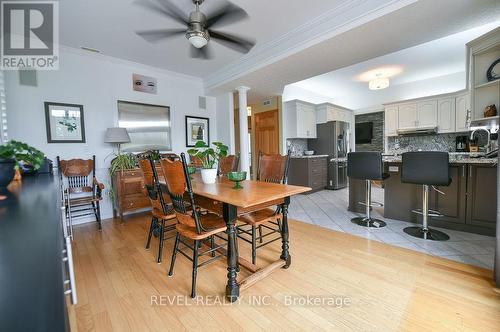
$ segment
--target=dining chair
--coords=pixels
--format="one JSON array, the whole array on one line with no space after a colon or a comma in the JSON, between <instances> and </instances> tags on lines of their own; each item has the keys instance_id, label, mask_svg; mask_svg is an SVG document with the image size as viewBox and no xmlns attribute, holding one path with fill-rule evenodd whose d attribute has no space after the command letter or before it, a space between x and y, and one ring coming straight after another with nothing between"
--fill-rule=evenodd
<instances>
[{"instance_id":1,"label":"dining chair","mask_svg":"<svg viewBox=\"0 0 500 332\"><path fill-rule=\"evenodd\" d=\"M159 239L158 246L158 250L157 263L161 263L162 259L162 254L164 241L174 237L176 235L165 238L165 234L175 229L176 222L176 217L168 194L164 193L159 183L159 179L155 161L148 159L139 159L139 165L143 174L144 187L143 188L151 203L152 211L152 217L147 239L146 249L149 250L153 233L157 234Z\"/></svg>"},{"instance_id":2,"label":"dining chair","mask_svg":"<svg viewBox=\"0 0 500 332\"><path fill-rule=\"evenodd\" d=\"M98 224L99 230L102 230L100 207L100 202L102 199L102 192L105 186L96 179L95 172L95 156L91 159L86 160L80 159L61 160L57 155L57 162L60 180L62 185L64 202L66 210L66 215L69 220L70 225L72 225L72 219L92 215L94 215Z\"/></svg>"},{"instance_id":3,"label":"dining chair","mask_svg":"<svg viewBox=\"0 0 500 332\"><path fill-rule=\"evenodd\" d=\"M242 215L238 217L239 224L237 228L238 232L238 237L244 241L252 245L252 263L256 264L256 252L259 248L281 239L281 221L283 216L281 212L281 206L274 208L265 208ZM290 157L290 149L287 154L283 156L279 154L265 154L259 153L257 175L257 181L271 182L274 183L287 184L288 178L288 173ZM268 238L276 233L280 233L278 237ZM263 229L266 229L267 233L263 234ZM271 239L264 242L265 238ZM259 245L256 244L259 239ZM258 229L259 235L256 234Z\"/></svg>"},{"instance_id":4,"label":"dining chair","mask_svg":"<svg viewBox=\"0 0 500 332\"><path fill-rule=\"evenodd\" d=\"M190 156L190 164L195 166L197 168L201 168L203 166L202 159L196 156Z\"/></svg>"},{"instance_id":5,"label":"dining chair","mask_svg":"<svg viewBox=\"0 0 500 332\"><path fill-rule=\"evenodd\" d=\"M236 172L238 168L239 164L239 154L235 155L229 155L220 159L219 161L218 168L218 175L222 175L223 176L230 172Z\"/></svg>"},{"instance_id":6,"label":"dining chair","mask_svg":"<svg viewBox=\"0 0 500 332\"><path fill-rule=\"evenodd\" d=\"M181 153L181 160L172 161L167 159L162 159L161 164L167 188L177 217L178 223L176 227L177 232L168 276L172 278L177 253L181 254L192 261L192 285L191 296L193 299L196 295L196 286L197 272L198 268L208 264L224 256L224 254L216 254L223 248L227 246L227 240L223 235L226 230L226 225L222 217L212 213L201 214L197 208L189 175L187 169L185 154ZM199 257L208 255L212 256L199 264ZM209 248L201 252L199 251L204 243ZM192 251L192 256L185 252L186 247ZM222 244L216 244L216 238L222 241ZM179 248L180 243L185 247Z\"/></svg>"}]
</instances>

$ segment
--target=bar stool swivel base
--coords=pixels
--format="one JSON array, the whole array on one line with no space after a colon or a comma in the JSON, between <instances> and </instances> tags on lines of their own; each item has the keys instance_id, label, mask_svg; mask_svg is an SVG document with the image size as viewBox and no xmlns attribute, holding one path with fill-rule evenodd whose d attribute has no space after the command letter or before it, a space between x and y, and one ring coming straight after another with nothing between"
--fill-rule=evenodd
<instances>
[{"instance_id":1,"label":"bar stool swivel base","mask_svg":"<svg viewBox=\"0 0 500 332\"><path fill-rule=\"evenodd\" d=\"M356 217L351 219L351 222L360 226L362 226L370 228L381 228L386 226L385 222L381 220L373 218L361 217Z\"/></svg>"},{"instance_id":2,"label":"bar stool swivel base","mask_svg":"<svg viewBox=\"0 0 500 332\"><path fill-rule=\"evenodd\" d=\"M445 241L449 240L450 237L446 234L440 231L433 229L428 228L426 229L416 226L412 226L414 227L409 227L402 229L405 233L414 237L423 239L428 240L441 241Z\"/></svg>"}]
</instances>

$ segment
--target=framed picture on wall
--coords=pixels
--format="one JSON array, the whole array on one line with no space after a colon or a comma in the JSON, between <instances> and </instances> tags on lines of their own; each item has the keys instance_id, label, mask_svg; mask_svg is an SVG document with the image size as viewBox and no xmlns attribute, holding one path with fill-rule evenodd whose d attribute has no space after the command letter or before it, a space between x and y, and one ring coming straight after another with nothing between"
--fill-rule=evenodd
<instances>
[{"instance_id":1,"label":"framed picture on wall","mask_svg":"<svg viewBox=\"0 0 500 332\"><path fill-rule=\"evenodd\" d=\"M197 141L204 141L208 146L210 142L209 139L209 119L207 118L190 116L186 116L186 147L194 147Z\"/></svg>"},{"instance_id":2,"label":"framed picture on wall","mask_svg":"<svg viewBox=\"0 0 500 332\"><path fill-rule=\"evenodd\" d=\"M84 120L83 105L48 102L44 102L46 123L47 141L49 143L85 143L85 135Z\"/></svg>"}]
</instances>

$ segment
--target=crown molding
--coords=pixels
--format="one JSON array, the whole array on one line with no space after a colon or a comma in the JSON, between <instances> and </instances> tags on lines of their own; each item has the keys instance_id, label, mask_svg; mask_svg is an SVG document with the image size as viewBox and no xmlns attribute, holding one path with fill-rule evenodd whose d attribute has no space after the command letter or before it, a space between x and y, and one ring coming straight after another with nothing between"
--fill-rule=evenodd
<instances>
[{"instance_id":1,"label":"crown molding","mask_svg":"<svg viewBox=\"0 0 500 332\"><path fill-rule=\"evenodd\" d=\"M204 79L205 90L209 91L219 86L299 52L361 25L418 1L418 0L348 0L317 17L299 26L278 38L257 46L249 53L212 74Z\"/></svg>"}]
</instances>

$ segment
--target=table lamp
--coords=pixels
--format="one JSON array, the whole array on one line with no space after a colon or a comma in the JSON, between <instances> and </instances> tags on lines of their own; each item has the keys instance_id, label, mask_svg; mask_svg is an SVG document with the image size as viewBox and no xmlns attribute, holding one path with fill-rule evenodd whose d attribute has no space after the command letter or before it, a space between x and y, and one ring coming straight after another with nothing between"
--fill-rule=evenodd
<instances>
[{"instance_id":1,"label":"table lamp","mask_svg":"<svg viewBox=\"0 0 500 332\"><path fill-rule=\"evenodd\" d=\"M117 144L118 146L118 154L119 156L121 152L120 145L123 143L129 143L131 140L126 128L122 128L117 127L113 128L107 128L104 141L106 143L110 143Z\"/></svg>"}]
</instances>

